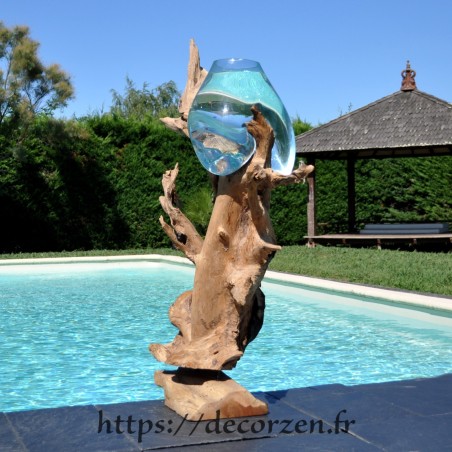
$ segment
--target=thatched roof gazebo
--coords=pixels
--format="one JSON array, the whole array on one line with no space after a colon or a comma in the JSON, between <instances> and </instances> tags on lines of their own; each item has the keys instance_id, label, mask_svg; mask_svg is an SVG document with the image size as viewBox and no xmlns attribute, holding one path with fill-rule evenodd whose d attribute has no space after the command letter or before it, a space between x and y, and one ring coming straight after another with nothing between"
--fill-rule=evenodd
<instances>
[{"instance_id":1,"label":"thatched roof gazebo","mask_svg":"<svg viewBox=\"0 0 452 452\"><path fill-rule=\"evenodd\" d=\"M402 85L400 90L383 98L296 137L297 155L306 159L309 164L315 164L315 159L340 160L347 160L348 190L348 224L349 234L337 234L337 238L343 240L371 239L370 234L356 234L355 225L355 163L357 159L378 159L392 157L412 157L452 155L452 104L417 89L415 81L415 72L407 61L406 69L402 73ZM333 239L335 235L321 236L317 235L317 227L315 201L315 172L308 179L309 198L308 203L308 233L306 237L310 245L328 238ZM396 234L398 239L407 239L426 238L432 230L409 234L409 228ZM444 233L442 238L452 238L444 224L443 229L434 231L436 239L439 233ZM388 231L380 230L381 234L383 239L388 238Z\"/></svg>"}]
</instances>

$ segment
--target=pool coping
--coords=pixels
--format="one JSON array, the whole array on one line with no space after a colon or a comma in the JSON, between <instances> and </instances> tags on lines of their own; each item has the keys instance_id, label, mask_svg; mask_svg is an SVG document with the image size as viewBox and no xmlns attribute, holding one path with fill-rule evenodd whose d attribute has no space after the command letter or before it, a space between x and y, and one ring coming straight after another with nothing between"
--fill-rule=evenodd
<instances>
[{"instance_id":1,"label":"pool coping","mask_svg":"<svg viewBox=\"0 0 452 452\"><path fill-rule=\"evenodd\" d=\"M390 303L394 303L408 307L414 307L445 312L452 315L452 297L399 290L376 287L367 285L348 283L325 279L293 274L268 270L265 275L264 281L272 283L281 283L341 293L346 293L358 296L379 299ZM70 263L82 263L133 262L140 261L173 264L194 267L193 263L185 257L152 254L145 254L141 255L84 256L78 257L44 258L6 259L0 260L0 268L5 265L47 264Z\"/></svg>"},{"instance_id":2,"label":"pool coping","mask_svg":"<svg viewBox=\"0 0 452 452\"><path fill-rule=\"evenodd\" d=\"M348 386L336 384L254 393L269 406L269 415L262 416L190 422L167 408L162 400L98 404L0 413L0 448L5 451L44 452L55 450L70 452L84 451L89 452L124 452L152 450L223 452L246 452L284 450L323 451L340 450L377 451L449 451L452 440L450 427L452 420L452 373L435 377ZM140 438L140 425L143 434Z\"/></svg>"}]
</instances>

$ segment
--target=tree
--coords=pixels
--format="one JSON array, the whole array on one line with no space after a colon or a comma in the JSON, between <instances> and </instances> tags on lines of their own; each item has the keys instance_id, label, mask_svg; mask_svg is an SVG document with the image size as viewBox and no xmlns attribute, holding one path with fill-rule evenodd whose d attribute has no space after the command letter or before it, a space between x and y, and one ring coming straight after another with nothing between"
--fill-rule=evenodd
<instances>
[{"instance_id":1,"label":"tree","mask_svg":"<svg viewBox=\"0 0 452 452\"><path fill-rule=\"evenodd\" d=\"M295 136L297 136L312 129L313 127L309 122L303 121L298 115L296 118L292 119L292 124L294 131Z\"/></svg>"},{"instance_id":2,"label":"tree","mask_svg":"<svg viewBox=\"0 0 452 452\"><path fill-rule=\"evenodd\" d=\"M16 26L8 29L0 20L0 126L4 123L7 118L24 120L28 119L41 112L51 114L55 109L67 106L67 101L73 97L73 88L70 81L70 77L56 64L45 66L40 60L38 56L39 43L31 39L29 35L29 28L25 26Z\"/></svg>"},{"instance_id":3,"label":"tree","mask_svg":"<svg viewBox=\"0 0 452 452\"><path fill-rule=\"evenodd\" d=\"M170 81L150 90L148 84L144 83L142 89L137 89L133 81L128 77L126 77L126 86L124 95L119 94L116 90L112 90L113 100L110 112L123 117L132 118L141 118L147 116L160 117L173 115L177 114L180 94L174 81Z\"/></svg>"}]
</instances>

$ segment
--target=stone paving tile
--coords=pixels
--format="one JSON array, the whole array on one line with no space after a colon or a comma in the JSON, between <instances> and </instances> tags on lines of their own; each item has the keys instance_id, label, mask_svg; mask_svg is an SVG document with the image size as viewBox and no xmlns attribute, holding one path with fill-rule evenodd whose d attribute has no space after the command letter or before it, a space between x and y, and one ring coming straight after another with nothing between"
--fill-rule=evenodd
<instances>
[{"instance_id":1,"label":"stone paving tile","mask_svg":"<svg viewBox=\"0 0 452 452\"><path fill-rule=\"evenodd\" d=\"M371 393L360 391L337 393L309 394L300 393L295 390L290 390L281 400L290 406L303 411L312 416L318 417L330 423L340 422L340 426L345 426L345 422L349 421L351 430L359 423L385 419L397 419L401 417L413 415L413 413L386 400ZM269 393L277 397L279 394Z\"/></svg>"},{"instance_id":2,"label":"stone paving tile","mask_svg":"<svg viewBox=\"0 0 452 452\"><path fill-rule=\"evenodd\" d=\"M124 434L139 447L143 449L155 449L187 445L194 445L200 443L211 443L219 440L219 435L215 433L215 421L209 422L208 429L211 434L205 432L205 422L189 422L165 406L162 401L152 401L150 402L142 402L96 406L98 412L102 411L102 415L104 422L104 427L100 433L102 437L119 434L115 431L115 421L119 416L123 421L120 427ZM241 439L240 435L233 433L226 435L226 439ZM105 419L109 419L111 423L111 433L107 433L107 427ZM130 430L126 423L130 419Z\"/></svg>"},{"instance_id":3,"label":"stone paving tile","mask_svg":"<svg viewBox=\"0 0 452 452\"><path fill-rule=\"evenodd\" d=\"M447 415L425 416L419 416L415 415L399 419L395 419L391 422L374 422L357 426L355 432L373 444L389 452L412 451L441 452L448 452L452 451L452 413Z\"/></svg>"},{"instance_id":4,"label":"stone paving tile","mask_svg":"<svg viewBox=\"0 0 452 452\"><path fill-rule=\"evenodd\" d=\"M304 420L308 423L320 420L313 418L266 393L255 393L255 396L267 402L270 410L269 415L249 418L223 419L195 422L186 421L171 410L164 406L163 401L141 402L135 402L123 404L105 405L95 406L102 417L101 421L102 425L101 435L115 434L115 420L119 420L119 428L134 441L143 449L154 449L158 448L236 441L246 439L267 438L276 437L284 430L293 432L297 422ZM127 421L130 417L131 430L133 433L127 431ZM108 426L111 433L107 433ZM305 430L301 426L298 430Z\"/></svg>"},{"instance_id":5,"label":"stone paving tile","mask_svg":"<svg viewBox=\"0 0 452 452\"><path fill-rule=\"evenodd\" d=\"M452 412L452 374L436 378L420 379L345 387L337 387L325 392L304 389L300 391L289 390L280 398L291 406L305 411L330 423L339 409L348 410L341 414L340 419L356 421L349 426L349 432L378 447L396 451L415 451L420 450L433 451L452 450L452 431L450 419ZM276 397L281 397L278 392L270 393Z\"/></svg>"},{"instance_id":6,"label":"stone paving tile","mask_svg":"<svg viewBox=\"0 0 452 452\"><path fill-rule=\"evenodd\" d=\"M332 439L331 437L317 434L305 436L301 435L285 435L274 438L259 439L216 443L214 446L210 444L198 444L193 450L201 452L240 452L257 452L266 451L271 452L280 451L327 452L380 452L384 449L362 441L359 439L347 434L340 435ZM187 448L183 447L176 447L168 450L172 452L188 452Z\"/></svg>"},{"instance_id":7,"label":"stone paving tile","mask_svg":"<svg viewBox=\"0 0 452 452\"><path fill-rule=\"evenodd\" d=\"M26 451L25 446L21 441L17 434L13 428L7 417L4 413L0 413L0 450L3 452L13 452Z\"/></svg>"},{"instance_id":8,"label":"stone paving tile","mask_svg":"<svg viewBox=\"0 0 452 452\"><path fill-rule=\"evenodd\" d=\"M452 413L452 374L447 374L434 378L424 379L415 379L396 382L381 383L376 385L361 385L357 387L357 390L370 393L384 399L393 404L420 415L431 415ZM431 402L435 399L435 403Z\"/></svg>"},{"instance_id":9,"label":"stone paving tile","mask_svg":"<svg viewBox=\"0 0 452 452\"><path fill-rule=\"evenodd\" d=\"M254 394L268 403L270 412L267 416L221 420L190 422L177 415L160 401L133 402L105 405L94 405L5 413L0 413L0 450L19 452L63 451L110 452L171 449L172 450L229 451L233 448L234 452L249 451L297 450L310 451L437 451L452 451L452 373L441 377L355 386L331 385Z\"/></svg>"},{"instance_id":10,"label":"stone paving tile","mask_svg":"<svg viewBox=\"0 0 452 452\"><path fill-rule=\"evenodd\" d=\"M114 435L102 436L97 433L98 426L97 422L93 422L97 415L97 411L94 406L82 406L78 407L70 407L7 413L7 417L18 436L28 451L33 452L45 452L54 451L59 452L102 451L129 452L140 449L126 437L122 435Z\"/></svg>"}]
</instances>

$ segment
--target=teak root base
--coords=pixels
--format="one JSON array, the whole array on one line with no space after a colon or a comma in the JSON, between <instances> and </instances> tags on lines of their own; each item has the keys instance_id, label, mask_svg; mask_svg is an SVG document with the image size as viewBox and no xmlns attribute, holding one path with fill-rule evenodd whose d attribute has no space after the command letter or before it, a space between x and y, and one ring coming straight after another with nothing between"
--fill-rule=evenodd
<instances>
[{"instance_id":1,"label":"teak root base","mask_svg":"<svg viewBox=\"0 0 452 452\"><path fill-rule=\"evenodd\" d=\"M165 405L189 421L209 420L220 418L232 418L264 415L268 414L268 407L266 403L258 399L243 387L222 372L187 369L179 369L175 371L156 371L154 375L155 383L164 388L165 398Z\"/></svg>"},{"instance_id":2,"label":"teak root base","mask_svg":"<svg viewBox=\"0 0 452 452\"><path fill-rule=\"evenodd\" d=\"M228 176L212 176L214 199L213 210L205 237L201 237L193 224L182 212L176 190L178 165L164 174L162 180L164 195L160 197L160 202L170 221L160 217L160 223L175 247L196 265L193 290L186 291L178 297L169 310L170 321L179 330L172 342L165 344L151 343L149 349L157 360L182 369L175 373L159 372L155 374L155 382L164 388L166 405L188 419L194 420L215 418L218 410L222 418L260 415L268 413L267 405L254 397L246 390L221 372L235 367L250 342L256 338L263 323L265 304L265 297L260 287L270 260L279 248L269 215L271 191L278 186L303 182L315 167L303 163L289 175L281 175L271 169L271 154L274 142L274 132L257 106L252 106L253 119L245 125L257 144L255 154L242 168ZM166 126L184 135L188 135L187 120L192 102L207 73L201 66L197 47L191 41L187 84L179 106L180 118L162 118Z\"/></svg>"}]
</instances>

